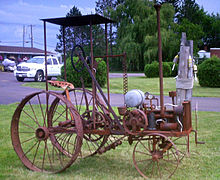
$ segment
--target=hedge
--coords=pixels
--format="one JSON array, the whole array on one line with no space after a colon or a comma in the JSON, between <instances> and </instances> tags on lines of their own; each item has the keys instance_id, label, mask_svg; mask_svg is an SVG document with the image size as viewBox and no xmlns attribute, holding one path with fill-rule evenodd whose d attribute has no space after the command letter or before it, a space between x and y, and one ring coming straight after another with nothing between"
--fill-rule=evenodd
<instances>
[{"instance_id":1,"label":"hedge","mask_svg":"<svg viewBox=\"0 0 220 180\"><path fill-rule=\"evenodd\" d=\"M202 62L198 67L198 77L200 86L207 87L220 87L220 58L213 56L213 57Z\"/></svg>"},{"instance_id":2,"label":"hedge","mask_svg":"<svg viewBox=\"0 0 220 180\"><path fill-rule=\"evenodd\" d=\"M144 70L145 76L149 78L158 77L159 77L159 63L155 61L150 64L146 64ZM163 62L163 77L170 77L171 73L171 69L169 64L167 62Z\"/></svg>"},{"instance_id":3,"label":"hedge","mask_svg":"<svg viewBox=\"0 0 220 180\"><path fill-rule=\"evenodd\" d=\"M79 72L75 71L72 66L70 58L67 58L66 63L66 67L67 81L71 83L76 87L82 87L81 80L80 82L80 77L83 77L85 87L92 87L92 80L88 72L85 67L81 72ZM106 83L107 79L107 75L106 64L104 60L100 58L97 58L96 61L98 62L98 66L96 72L96 80L97 80L101 87L104 87ZM64 78L64 67L62 67L61 70L61 78L65 79ZM77 59L75 56L74 61L78 60Z\"/></svg>"}]
</instances>

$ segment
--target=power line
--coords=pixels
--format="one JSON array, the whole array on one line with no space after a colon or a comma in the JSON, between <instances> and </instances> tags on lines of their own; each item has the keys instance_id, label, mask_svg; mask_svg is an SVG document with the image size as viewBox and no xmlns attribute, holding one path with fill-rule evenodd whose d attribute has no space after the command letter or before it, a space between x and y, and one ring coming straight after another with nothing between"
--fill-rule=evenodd
<instances>
[{"instance_id":1,"label":"power line","mask_svg":"<svg viewBox=\"0 0 220 180\"><path fill-rule=\"evenodd\" d=\"M25 25L26 26L30 26L30 24L19 23L13 22L8 22L0 21L0 24L9 25L17 25L21 26ZM43 22L42 25L38 24L33 24L31 25L35 26L39 28L42 28L43 31ZM52 26L49 26L46 28L51 29L55 29L53 30L57 29L56 30L58 29L58 25L57 28Z\"/></svg>"},{"instance_id":2,"label":"power line","mask_svg":"<svg viewBox=\"0 0 220 180\"><path fill-rule=\"evenodd\" d=\"M35 44L36 42L36 44L44 46L44 44L39 42L34 41ZM47 44L48 47L55 48L57 46L49 45Z\"/></svg>"},{"instance_id":3,"label":"power line","mask_svg":"<svg viewBox=\"0 0 220 180\"><path fill-rule=\"evenodd\" d=\"M0 43L22 43L24 41L0 41ZM28 41L25 42L28 43Z\"/></svg>"}]
</instances>

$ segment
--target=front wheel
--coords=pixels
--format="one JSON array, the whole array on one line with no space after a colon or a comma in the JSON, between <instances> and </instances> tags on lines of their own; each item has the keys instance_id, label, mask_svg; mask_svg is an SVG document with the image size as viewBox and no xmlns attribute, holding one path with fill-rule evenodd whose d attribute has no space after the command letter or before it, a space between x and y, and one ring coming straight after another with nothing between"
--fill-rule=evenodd
<instances>
[{"instance_id":1,"label":"front wheel","mask_svg":"<svg viewBox=\"0 0 220 180\"><path fill-rule=\"evenodd\" d=\"M24 77L16 77L17 81L22 82L24 81Z\"/></svg>"},{"instance_id":2,"label":"front wheel","mask_svg":"<svg viewBox=\"0 0 220 180\"><path fill-rule=\"evenodd\" d=\"M174 143L167 137L161 134L155 133L153 133L148 135L148 137L143 137L139 139L134 148L133 155L133 162L135 167L140 174L146 179L150 178L161 179L169 179L175 172L178 166L179 162L179 152L176 147Z\"/></svg>"},{"instance_id":3,"label":"front wheel","mask_svg":"<svg viewBox=\"0 0 220 180\"><path fill-rule=\"evenodd\" d=\"M44 80L44 76L43 71L37 71L37 72L35 76L35 81L38 82L42 82Z\"/></svg>"},{"instance_id":4,"label":"front wheel","mask_svg":"<svg viewBox=\"0 0 220 180\"><path fill-rule=\"evenodd\" d=\"M80 116L69 101L63 96L57 93L44 91L40 92L37 92L25 97L18 106L13 116L11 124L11 138L14 149L21 161L26 167L33 171L42 172L57 173L62 171L69 167L74 162L78 156L82 145L83 133L82 121ZM70 120L70 113L74 118L70 126L65 127L58 124ZM55 108L53 105L53 101L57 102ZM70 136L73 141L68 140Z\"/></svg>"}]
</instances>

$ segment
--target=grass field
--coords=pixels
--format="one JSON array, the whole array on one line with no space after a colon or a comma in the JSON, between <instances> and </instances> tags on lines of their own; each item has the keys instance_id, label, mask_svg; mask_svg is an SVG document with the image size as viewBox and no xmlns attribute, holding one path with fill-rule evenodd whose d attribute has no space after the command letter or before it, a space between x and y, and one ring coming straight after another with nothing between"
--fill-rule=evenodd
<instances>
[{"instance_id":1,"label":"grass field","mask_svg":"<svg viewBox=\"0 0 220 180\"><path fill-rule=\"evenodd\" d=\"M157 78L134 77L133 77L129 77L128 80L128 86L129 90L134 89L139 89L143 91L143 92L147 92L147 91L155 95L159 95L159 79ZM194 84L193 92L193 96L198 97L220 97L220 88L215 88L201 87L196 81ZM123 88L122 90L123 84L123 79L121 78L111 78L110 81L110 92L113 93L123 93ZM167 95L169 91L175 91L176 89L176 83L175 79L171 78L164 78L164 94ZM22 86L26 86L36 88L45 89L45 83L33 82L27 82ZM50 91L51 90L60 90L60 89L49 86ZM107 92L106 88L102 88L104 92Z\"/></svg>"},{"instance_id":2,"label":"grass field","mask_svg":"<svg viewBox=\"0 0 220 180\"><path fill-rule=\"evenodd\" d=\"M0 179L46 179L50 180L55 179L72 179L76 180L80 179L105 180L120 179L124 180L143 179L136 170L133 164L132 155L134 144L130 146L126 141L115 149L103 154L88 158L78 161L65 171L59 174L48 174L33 172L25 168L17 156L11 144L10 131L10 125L12 116L17 104L12 104L10 105L0 105L0 128L1 126L0 135ZM198 112L199 140L205 141L205 145L199 145L196 147L194 143L194 134L190 134L190 150L191 154L190 157L185 157L181 162L177 170L171 179L220 179L220 139L219 141L220 133L220 113L216 112Z\"/></svg>"}]
</instances>

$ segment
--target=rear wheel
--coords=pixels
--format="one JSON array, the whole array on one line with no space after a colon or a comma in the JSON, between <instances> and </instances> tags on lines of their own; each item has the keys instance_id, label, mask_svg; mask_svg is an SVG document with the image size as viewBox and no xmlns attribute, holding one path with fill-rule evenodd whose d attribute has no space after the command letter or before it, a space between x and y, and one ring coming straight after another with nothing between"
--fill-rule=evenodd
<instances>
[{"instance_id":1,"label":"rear wheel","mask_svg":"<svg viewBox=\"0 0 220 180\"><path fill-rule=\"evenodd\" d=\"M22 82L24 81L24 77L18 77L16 76L17 81Z\"/></svg>"},{"instance_id":2,"label":"rear wheel","mask_svg":"<svg viewBox=\"0 0 220 180\"><path fill-rule=\"evenodd\" d=\"M40 82L42 82L44 80L44 76L43 71L37 71L36 75L35 76L35 81Z\"/></svg>"},{"instance_id":3,"label":"rear wheel","mask_svg":"<svg viewBox=\"0 0 220 180\"><path fill-rule=\"evenodd\" d=\"M95 113L94 118L95 116L95 123L94 125L93 116L93 101L94 97L91 91L85 89L84 92L82 88L74 88L69 91L69 94L71 102L74 106L81 117L84 129L85 130L90 130L94 128L98 130L102 130L108 128L108 123L106 119L105 112L107 110L104 104L101 99L98 95L96 96ZM83 143L79 157L83 158L97 154L102 147L104 146L108 139L108 135L100 135L96 134L84 133L83 138Z\"/></svg>"}]
</instances>

